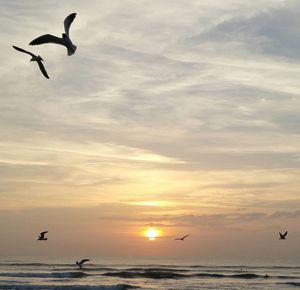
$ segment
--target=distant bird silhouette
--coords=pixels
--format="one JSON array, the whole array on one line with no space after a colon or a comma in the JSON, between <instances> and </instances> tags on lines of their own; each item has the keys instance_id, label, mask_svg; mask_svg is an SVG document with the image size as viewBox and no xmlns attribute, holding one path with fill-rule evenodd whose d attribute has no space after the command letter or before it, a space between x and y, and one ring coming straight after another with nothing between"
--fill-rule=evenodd
<instances>
[{"instance_id":1,"label":"distant bird silhouette","mask_svg":"<svg viewBox=\"0 0 300 290\"><path fill-rule=\"evenodd\" d=\"M38 240L47 240L47 237L45 237L45 234L49 232L47 231L43 231L43 233L42 231L38 237Z\"/></svg>"},{"instance_id":2,"label":"distant bird silhouette","mask_svg":"<svg viewBox=\"0 0 300 290\"><path fill-rule=\"evenodd\" d=\"M69 36L69 30L72 23L76 16L76 13L73 13L66 17L64 21L64 25L65 33L62 33L62 38L49 34L46 34L39 37L33 40L28 44L33 45L38 45L48 43L52 43L62 45L66 47L67 48L67 52L69 56L74 54L76 50L77 47L73 44Z\"/></svg>"},{"instance_id":3,"label":"distant bird silhouette","mask_svg":"<svg viewBox=\"0 0 300 290\"><path fill-rule=\"evenodd\" d=\"M283 234L282 235L279 231L280 238L278 239L282 240L285 240L288 233L287 231Z\"/></svg>"},{"instance_id":4,"label":"distant bird silhouette","mask_svg":"<svg viewBox=\"0 0 300 290\"><path fill-rule=\"evenodd\" d=\"M175 240L181 240L182 241L190 235L189 233L188 235L186 235L180 238L176 238Z\"/></svg>"},{"instance_id":5,"label":"distant bird silhouette","mask_svg":"<svg viewBox=\"0 0 300 290\"><path fill-rule=\"evenodd\" d=\"M81 269L82 269L82 265L86 262L91 260L88 259L84 259L79 262L77 260L76 263L79 267Z\"/></svg>"},{"instance_id":6,"label":"distant bird silhouette","mask_svg":"<svg viewBox=\"0 0 300 290\"><path fill-rule=\"evenodd\" d=\"M33 62L31 61L36 61L38 63L40 70L44 76L48 79L49 79L49 77L42 62L43 61L42 57L38 55L37 57L35 54L34 54L30 52L15 46L11 46L15 49L20 52L26 53L27 54L31 56L32 57L30 61Z\"/></svg>"}]
</instances>

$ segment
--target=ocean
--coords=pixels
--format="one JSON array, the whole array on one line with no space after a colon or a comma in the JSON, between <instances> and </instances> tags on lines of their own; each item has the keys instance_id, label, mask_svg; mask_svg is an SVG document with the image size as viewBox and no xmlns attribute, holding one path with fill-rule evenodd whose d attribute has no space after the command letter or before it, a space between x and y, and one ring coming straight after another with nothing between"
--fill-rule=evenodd
<instances>
[{"instance_id":1,"label":"ocean","mask_svg":"<svg viewBox=\"0 0 300 290\"><path fill-rule=\"evenodd\" d=\"M295 265L254 265L215 264L191 263L193 264L175 262L169 263L157 262L153 264L153 261L140 263L140 261L127 263L109 262L104 263L92 261L85 264L83 269L79 270L75 263L66 262L26 261L1 259L0 262L0 289L7 290L55 290L87 290L91 289L96 290L156 289L175 290L192 289L252 289L257 289L261 290L266 289L295 289L300 287L300 266Z\"/></svg>"}]
</instances>

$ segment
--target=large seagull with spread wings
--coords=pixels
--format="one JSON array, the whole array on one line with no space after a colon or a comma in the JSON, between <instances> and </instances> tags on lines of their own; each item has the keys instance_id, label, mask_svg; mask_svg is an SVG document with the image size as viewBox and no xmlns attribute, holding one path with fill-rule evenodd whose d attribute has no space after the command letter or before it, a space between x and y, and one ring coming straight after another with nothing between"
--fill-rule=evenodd
<instances>
[{"instance_id":1,"label":"large seagull with spread wings","mask_svg":"<svg viewBox=\"0 0 300 290\"><path fill-rule=\"evenodd\" d=\"M66 47L67 48L67 52L69 56L74 54L76 50L77 47L73 44L69 36L69 30L72 23L76 16L76 13L73 13L66 17L64 21L64 25L65 33L62 33L62 38L50 34L46 34L39 37L33 40L28 44L33 45L38 45L48 43L52 43L62 45Z\"/></svg>"}]
</instances>

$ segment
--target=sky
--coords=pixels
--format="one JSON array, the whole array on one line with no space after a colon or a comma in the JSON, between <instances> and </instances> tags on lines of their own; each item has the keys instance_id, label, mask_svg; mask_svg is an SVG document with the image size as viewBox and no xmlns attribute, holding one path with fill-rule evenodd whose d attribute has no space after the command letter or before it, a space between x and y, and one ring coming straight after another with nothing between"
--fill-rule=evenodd
<instances>
[{"instance_id":1,"label":"sky","mask_svg":"<svg viewBox=\"0 0 300 290\"><path fill-rule=\"evenodd\" d=\"M209 1L187 0L159 0L21 1L2 0L0 14L0 88L0 231L0 256L65 256L183 257L252 259L300 260L299 246L300 196L300 98L300 3L292 0L213 0ZM29 47L29 41L45 33L61 36L64 18L72 12L78 13L70 29L70 36L78 51L69 57L64 47L50 44ZM13 49L12 44L42 56L49 80L41 74L36 63L30 63L30 57ZM151 227L160 231L160 237L151 241L144 236L144 231ZM36 242L37 234L44 229L49 231L47 243ZM278 241L278 232L289 231L287 241ZM183 243L173 239L186 234L191 234Z\"/></svg>"}]
</instances>

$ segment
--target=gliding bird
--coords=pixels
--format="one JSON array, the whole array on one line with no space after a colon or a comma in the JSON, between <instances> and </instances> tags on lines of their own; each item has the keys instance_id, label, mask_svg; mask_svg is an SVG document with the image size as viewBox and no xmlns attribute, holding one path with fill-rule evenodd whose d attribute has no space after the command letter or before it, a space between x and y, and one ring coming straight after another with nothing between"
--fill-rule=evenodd
<instances>
[{"instance_id":1,"label":"gliding bird","mask_svg":"<svg viewBox=\"0 0 300 290\"><path fill-rule=\"evenodd\" d=\"M26 53L27 54L31 56L32 57L30 61L30 62L35 61L37 62L40 69L40 70L44 76L48 79L49 79L49 77L42 62L43 60L41 56L40 55L36 56L36 55L30 52L15 46L13 46L13 48L20 52Z\"/></svg>"},{"instance_id":2,"label":"gliding bird","mask_svg":"<svg viewBox=\"0 0 300 290\"><path fill-rule=\"evenodd\" d=\"M182 236L184 237L173 239L176 240L181 240L182 241L190 235L189 233L188 235Z\"/></svg>"},{"instance_id":3,"label":"gliding bird","mask_svg":"<svg viewBox=\"0 0 300 290\"><path fill-rule=\"evenodd\" d=\"M66 47L68 52L67 52L69 56L74 54L76 50L77 47L73 44L69 36L69 30L72 23L76 16L76 13L73 13L66 17L64 21L64 25L65 33L62 33L62 38L49 34L46 34L39 37L35 39L28 44L33 45L38 45L48 43L52 43L62 45Z\"/></svg>"}]
</instances>

